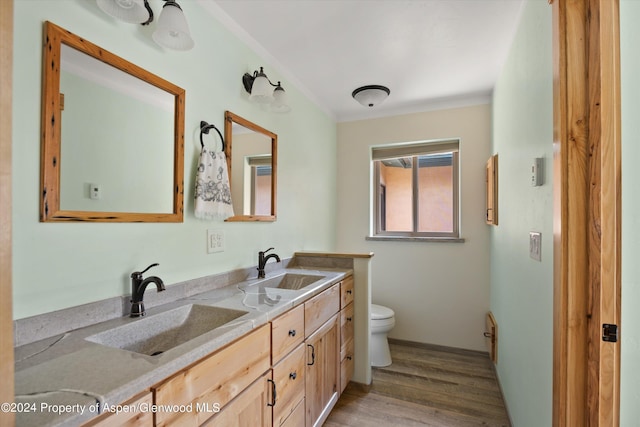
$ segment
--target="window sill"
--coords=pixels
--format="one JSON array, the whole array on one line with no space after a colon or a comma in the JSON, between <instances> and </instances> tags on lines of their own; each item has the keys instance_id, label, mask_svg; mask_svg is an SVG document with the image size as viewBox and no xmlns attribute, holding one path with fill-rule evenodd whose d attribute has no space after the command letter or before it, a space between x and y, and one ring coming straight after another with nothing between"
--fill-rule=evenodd
<instances>
[{"instance_id":1,"label":"window sill","mask_svg":"<svg viewBox=\"0 0 640 427\"><path fill-rule=\"evenodd\" d=\"M430 242L441 243L465 243L465 238L443 237L414 237L392 236L366 236L364 240L375 241L388 241L419 242L432 243Z\"/></svg>"}]
</instances>

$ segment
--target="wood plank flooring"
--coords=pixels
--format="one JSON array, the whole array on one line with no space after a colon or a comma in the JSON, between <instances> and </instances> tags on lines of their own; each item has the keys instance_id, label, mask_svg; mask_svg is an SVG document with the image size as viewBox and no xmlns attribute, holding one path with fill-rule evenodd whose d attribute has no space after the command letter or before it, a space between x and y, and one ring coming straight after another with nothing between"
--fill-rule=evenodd
<instances>
[{"instance_id":1,"label":"wood plank flooring","mask_svg":"<svg viewBox=\"0 0 640 427\"><path fill-rule=\"evenodd\" d=\"M324 425L330 427L356 426L395 427L429 426L440 427L495 426L509 427L510 423L489 356L485 353L424 345L415 346L405 343L392 341L390 345L393 363L390 367L373 369L373 383L368 393L352 383L347 387Z\"/></svg>"}]
</instances>

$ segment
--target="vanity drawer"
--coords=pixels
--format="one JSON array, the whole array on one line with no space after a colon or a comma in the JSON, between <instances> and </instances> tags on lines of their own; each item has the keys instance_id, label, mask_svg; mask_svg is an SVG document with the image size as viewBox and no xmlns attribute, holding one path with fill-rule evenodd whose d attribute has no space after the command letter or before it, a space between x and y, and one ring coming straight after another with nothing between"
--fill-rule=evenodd
<instances>
[{"instance_id":1,"label":"vanity drawer","mask_svg":"<svg viewBox=\"0 0 640 427\"><path fill-rule=\"evenodd\" d=\"M142 411L142 409L150 408L152 404L152 392L147 392L142 395L134 398L124 403L123 406L138 409L132 412L104 413L83 425L82 427L106 427L115 426L134 427L153 426L153 414L150 410Z\"/></svg>"},{"instance_id":2,"label":"vanity drawer","mask_svg":"<svg viewBox=\"0 0 640 427\"><path fill-rule=\"evenodd\" d=\"M305 425L305 419L306 421L305 412L305 399L303 398L288 418L284 422L280 427L300 427ZM278 427L275 423L273 427Z\"/></svg>"},{"instance_id":3,"label":"vanity drawer","mask_svg":"<svg viewBox=\"0 0 640 427\"><path fill-rule=\"evenodd\" d=\"M353 345L353 340L349 341L346 346L343 352L341 352L341 356L343 356L341 360L340 389L340 393L342 393L353 376L354 368Z\"/></svg>"},{"instance_id":4,"label":"vanity drawer","mask_svg":"<svg viewBox=\"0 0 640 427\"><path fill-rule=\"evenodd\" d=\"M338 283L327 289L304 303L305 309L304 317L305 333L305 337L309 336L321 326L335 314L339 311L340 301L340 284Z\"/></svg>"},{"instance_id":5,"label":"vanity drawer","mask_svg":"<svg viewBox=\"0 0 640 427\"><path fill-rule=\"evenodd\" d=\"M340 307L343 308L352 302L354 297L354 281L353 276L349 276L344 279L341 283L340 289L341 295L341 303Z\"/></svg>"},{"instance_id":6,"label":"vanity drawer","mask_svg":"<svg viewBox=\"0 0 640 427\"><path fill-rule=\"evenodd\" d=\"M341 347L343 347L348 341L352 341L354 336L354 326L353 321L354 317L354 303L350 304L340 312L341 318Z\"/></svg>"},{"instance_id":7,"label":"vanity drawer","mask_svg":"<svg viewBox=\"0 0 640 427\"><path fill-rule=\"evenodd\" d=\"M304 306L300 305L284 314L272 321L272 361L274 365L278 361L298 345L304 341Z\"/></svg>"},{"instance_id":8,"label":"vanity drawer","mask_svg":"<svg viewBox=\"0 0 640 427\"><path fill-rule=\"evenodd\" d=\"M154 401L156 405L178 406L193 403L194 412L156 412L155 417L156 425L160 426L175 425L199 425L215 414L210 412L198 412L196 408L201 407L205 408L207 403L216 402L222 410L236 396L270 368L270 325L265 325L178 373L172 377L154 388Z\"/></svg>"},{"instance_id":9,"label":"vanity drawer","mask_svg":"<svg viewBox=\"0 0 640 427\"><path fill-rule=\"evenodd\" d=\"M305 391L305 345L301 344L281 361L273 367L273 378L277 395L276 403L273 409L273 426L280 426L289 416L297 406L299 402L303 399Z\"/></svg>"}]
</instances>

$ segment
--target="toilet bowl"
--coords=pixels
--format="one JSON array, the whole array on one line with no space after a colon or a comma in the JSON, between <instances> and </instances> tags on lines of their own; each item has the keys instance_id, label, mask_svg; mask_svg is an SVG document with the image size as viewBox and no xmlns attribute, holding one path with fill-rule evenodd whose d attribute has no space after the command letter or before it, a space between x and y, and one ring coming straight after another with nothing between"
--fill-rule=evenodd
<instances>
[{"instance_id":1,"label":"toilet bowl","mask_svg":"<svg viewBox=\"0 0 640 427\"><path fill-rule=\"evenodd\" d=\"M371 331L370 348L371 366L378 367L390 366L392 362L387 337L387 333L395 326L395 321L394 312L390 308L374 304L371 304Z\"/></svg>"}]
</instances>

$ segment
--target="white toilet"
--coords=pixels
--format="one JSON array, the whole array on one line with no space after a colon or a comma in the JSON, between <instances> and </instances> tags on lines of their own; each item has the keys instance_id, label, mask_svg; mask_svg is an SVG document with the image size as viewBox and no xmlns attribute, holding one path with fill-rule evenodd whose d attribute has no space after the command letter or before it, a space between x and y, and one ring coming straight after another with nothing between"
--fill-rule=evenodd
<instances>
[{"instance_id":1,"label":"white toilet","mask_svg":"<svg viewBox=\"0 0 640 427\"><path fill-rule=\"evenodd\" d=\"M392 362L387 337L387 333L395 326L395 321L394 312L390 308L374 304L371 304L371 331L370 348L371 366L378 367L390 366Z\"/></svg>"}]
</instances>

